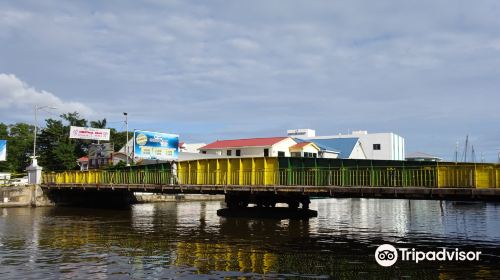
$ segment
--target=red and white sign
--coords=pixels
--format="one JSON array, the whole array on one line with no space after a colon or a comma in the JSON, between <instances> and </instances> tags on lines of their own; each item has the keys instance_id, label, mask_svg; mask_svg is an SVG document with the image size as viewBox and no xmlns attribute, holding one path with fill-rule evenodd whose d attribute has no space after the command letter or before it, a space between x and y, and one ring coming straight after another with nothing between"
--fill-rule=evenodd
<instances>
[{"instance_id":1,"label":"red and white sign","mask_svg":"<svg viewBox=\"0 0 500 280\"><path fill-rule=\"evenodd\" d=\"M104 129L90 128L71 126L70 129L70 138L83 139L94 140L109 141L110 137L110 130L108 129Z\"/></svg>"}]
</instances>

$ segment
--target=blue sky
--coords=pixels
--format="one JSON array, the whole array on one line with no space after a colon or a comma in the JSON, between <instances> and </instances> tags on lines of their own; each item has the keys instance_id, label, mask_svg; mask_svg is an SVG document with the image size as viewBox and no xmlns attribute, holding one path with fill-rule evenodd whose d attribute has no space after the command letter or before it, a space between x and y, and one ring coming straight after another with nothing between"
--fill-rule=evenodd
<instances>
[{"instance_id":1,"label":"blue sky","mask_svg":"<svg viewBox=\"0 0 500 280\"><path fill-rule=\"evenodd\" d=\"M58 110L42 115L50 118L62 112L77 110L90 119L105 118L121 129L122 111L128 111L130 118L130 127L181 134L182 140L190 142L243 137L284 135L289 128L314 128L319 135L345 133L350 130L367 130L371 132L394 132L406 138L407 152L423 151L451 159L457 140L462 145L468 133L478 155L484 153L487 161L496 161L500 142L500 2L495 0L467 1L408 1L154 1L1 1L0 6L0 122L32 121L33 104L57 106Z\"/></svg>"}]
</instances>

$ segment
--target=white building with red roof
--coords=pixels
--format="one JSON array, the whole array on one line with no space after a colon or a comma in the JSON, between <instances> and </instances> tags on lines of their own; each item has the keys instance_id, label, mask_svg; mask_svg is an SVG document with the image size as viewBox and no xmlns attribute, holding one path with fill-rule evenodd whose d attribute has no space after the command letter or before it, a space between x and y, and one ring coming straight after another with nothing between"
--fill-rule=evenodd
<instances>
[{"instance_id":1,"label":"white building with red roof","mask_svg":"<svg viewBox=\"0 0 500 280\"><path fill-rule=\"evenodd\" d=\"M204 154L209 154L227 157L290 157L292 152L297 156L299 152L303 156L317 157L319 149L316 145L307 145L301 143L299 148L297 141L290 137L270 137L266 138L255 138L226 140L219 140L198 149Z\"/></svg>"}]
</instances>

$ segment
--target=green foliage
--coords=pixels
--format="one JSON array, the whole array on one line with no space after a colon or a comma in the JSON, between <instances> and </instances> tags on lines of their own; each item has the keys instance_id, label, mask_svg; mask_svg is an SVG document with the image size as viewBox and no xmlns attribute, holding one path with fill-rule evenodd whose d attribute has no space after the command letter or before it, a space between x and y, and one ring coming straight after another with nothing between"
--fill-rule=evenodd
<instances>
[{"instance_id":1,"label":"green foliage","mask_svg":"<svg viewBox=\"0 0 500 280\"><path fill-rule=\"evenodd\" d=\"M31 156L33 148L33 144L34 126L23 123L19 123L8 125L0 123L0 139L7 140L7 162L0 162L0 171L8 171L14 173L18 173L23 172L30 162L29 156Z\"/></svg>"},{"instance_id":2,"label":"green foliage","mask_svg":"<svg viewBox=\"0 0 500 280\"><path fill-rule=\"evenodd\" d=\"M90 122L90 126L94 128L106 128L106 126L107 122L105 118L102 120L92 121Z\"/></svg>"},{"instance_id":3,"label":"green foliage","mask_svg":"<svg viewBox=\"0 0 500 280\"><path fill-rule=\"evenodd\" d=\"M126 133L125 131L119 132L112 128L110 131L110 138L114 145L115 152L119 151L126 143ZM129 138L129 140L133 138L133 132L129 132L128 140Z\"/></svg>"},{"instance_id":4,"label":"green foliage","mask_svg":"<svg viewBox=\"0 0 500 280\"><path fill-rule=\"evenodd\" d=\"M94 141L89 140L71 139L69 137L70 126L79 126L83 127L90 126L96 128L106 128L107 123L106 119L89 122L83 118L76 112L59 115L61 119L46 119L44 127L39 128L37 138L37 156L39 156L39 163L46 171L69 170L78 168L77 163L77 159L87 155L89 145ZM7 162L0 162L0 171L23 172L29 164L31 155L33 151L33 142L34 126L24 123L11 124L11 125L0 123L0 139L4 139L8 141L7 148ZM110 142L114 143L115 151L117 151L126 144L126 132L119 132L111 128L110 138ZM133 133L129 133L129 139L133 138Z\"/></svg>"},{"instance_id":5,"label":"green foliage","mask_svg":"<svg viewBox=\"0 0 500 280\"><path fill-rule=\"evenodd\" d=\"M46 122L46 127L42 129L38 137L37 149L39 152L40 157L39 162L46 170L59 170L74 169L77 167L76 160L78 157L78 151L77 146L74 140L69 138L69 126L64 124L61 120L47 119ZM69 114L65 114L60 117L66 117ZM69 122L75 123L73 114L73 120Z\"/></svg>"}]
</instances>

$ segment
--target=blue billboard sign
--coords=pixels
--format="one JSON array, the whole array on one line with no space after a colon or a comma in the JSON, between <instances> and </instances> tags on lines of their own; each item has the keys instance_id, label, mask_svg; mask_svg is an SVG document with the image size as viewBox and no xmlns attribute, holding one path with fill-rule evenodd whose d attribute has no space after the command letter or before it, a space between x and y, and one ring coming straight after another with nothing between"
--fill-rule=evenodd
<instances>
[{"instance_id":1,"label":"blue billboard sign","mask_svg":"<svg viewBox=\"0 0 500 280\"><path fill-rule=\"evenodd\" d=\"M179 151L178 147L179 143L179 136L174 134L170 134L146 131L138 130L134 130L134 157L139 158L145 159L160 160L174 160L178 159L178 155Z\"/></svg>"},{"instance_id":2,"label":"blue billboard sign","mask_svg":"<svg viewBox=\"0 0 500 280\"><path fill-rule=\"evenodd\" d=\"M7 140L0 140L0 161L6 161L7 151Z\"/></svg>"}]
</instances>

